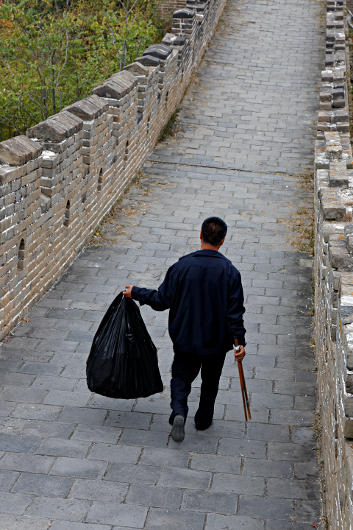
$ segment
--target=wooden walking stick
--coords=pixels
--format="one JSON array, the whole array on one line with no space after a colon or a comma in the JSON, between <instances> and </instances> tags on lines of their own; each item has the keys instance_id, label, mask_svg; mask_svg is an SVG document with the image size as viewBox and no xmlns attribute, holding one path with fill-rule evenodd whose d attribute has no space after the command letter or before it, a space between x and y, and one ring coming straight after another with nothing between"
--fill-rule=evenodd
<instances>
[{"instance_id":1,"label":"wooden walking stick","mask_svg":"<svg viewBox=\"0 0 353 530\"><path fill-rule=\"evenodd\" d=\"M245 380L242 363L242 361L237 361L240 381L244 411L245 417L245 421L251 420L251 415L248 397Z\"/></svg>"}]
</instances>

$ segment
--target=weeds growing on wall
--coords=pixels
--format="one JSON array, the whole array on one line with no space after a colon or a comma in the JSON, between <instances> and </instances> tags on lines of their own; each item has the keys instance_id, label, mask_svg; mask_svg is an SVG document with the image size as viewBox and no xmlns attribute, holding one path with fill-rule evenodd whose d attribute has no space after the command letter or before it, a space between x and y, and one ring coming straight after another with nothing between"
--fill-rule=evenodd
<instances>
[{"instance_id":1,"label":"weeds growing on wall","mask_svg":"<svg viewBox=\"0 0 353 530\"><path fill-rule=\"evenodd\" d=\"M349 30L347 42L347 46L349 51L349 59L350 63L347 75L348 95L349 117L349 124L351 143L353 136L353 122L352 118L353 108L353 54L353 31L350 27Z\"/></svg>"},{"instance_id":2,"label":"weeds growing on wall","mask_svg":"<svg viewBox=\"0 0 353 530\"><path fill-rule=\"evenodd\" d=\"M96 228L95 233L89 245L92 246L111 246L117 241L126 241L130 239L130 227L138 225L143 217L155 202L159 199L155 196L154 200L145 201L145 197L151 197L153 188L162 189L172 189L178 185L174 182L170 182L167 177L163 180L147 174L140 170L129 186L125 189L123 197L116 202L112 209L105 217L99 226Z\"/></svg>"},{"instance_id":3,"label":"weeds growing on wall","mask_svg":"<svg viewBox=\"0 0 353 530\"><path fill-rule=\"evenodd\" d=\"M134 60L151 44L160 40L164 25L156 17L157 0L25 0L19 2L12 0L0 0L0 141L18 134L23 134L28 128L58 112L64 107L90 94L93 87Z\"/></svg>"},{"instance_id":4,"label":"weeds growing on wall","mask_svg":"<svg viewBox=\"0 0 353 530\"><path fill-rule=\"evenodd\" d=\"M326 487L325 483L324 462L322 442L322 429L320 416L319 412L316 411L314 421L313 428L315 435L316 445L315 447L319 470L319 478L321 499L322 501L321 506L321 510L322 510L319 523L314 526L313 522L311 526L320 530L327 530L328 524L325 512Z\"/></svg>"},{"instance_id":5,"label":"weeds growing on wall","mask_svg":"<svg viewBox=\"0 0 353 530\"><path fill-rule=\"evenodd\" d=\"M162 142L169 138L173 136L177 133L179 129L176 126L177 123L179 119L178 114L179 116L180 108L178 108L171 116L169 120L162 130L158 138L157 143Z\"/></svg>"},{"instance_id":6,"label":"weeds growing on wall","mask_svg":"<svg viewBox=\"0 0 353 530\"><path fill-rule=\"evenodd\" d=\"M291 243L298 251L305 252L313 256L314 254L314 241L315 237L314 220L313 195L314 183L314 177L313 173L304 173L296 175L299 187L305 190L307 201L303 201L302 206L297 209L294 215L292 215L290 220L293 236Z\"/></svg>"}]
</instances>

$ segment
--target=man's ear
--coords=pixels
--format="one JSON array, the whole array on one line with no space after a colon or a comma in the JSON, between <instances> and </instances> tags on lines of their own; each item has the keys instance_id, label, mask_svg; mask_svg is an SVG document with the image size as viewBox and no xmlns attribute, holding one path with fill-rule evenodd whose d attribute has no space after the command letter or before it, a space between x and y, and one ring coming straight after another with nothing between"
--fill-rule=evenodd
<instances>
[{"instance_id":1,"label":"man's ear","mask_svg":"<svg viewBox=\"0 0 353 530\"><path fill-rule=\"evenodd\" d=\"M200 239L202 242L202 229L200 232Z\"/></svg>"},{"instance_id":2,"label":"man's ear","mask_svg":"<svg viewBox=\"0 0 353 530\"><path fill-rule=\"evenodd\" d=\"M220 247L224 244L225 240L225 236L221 241L220 243Z\"/></svg>"}]
</instances>

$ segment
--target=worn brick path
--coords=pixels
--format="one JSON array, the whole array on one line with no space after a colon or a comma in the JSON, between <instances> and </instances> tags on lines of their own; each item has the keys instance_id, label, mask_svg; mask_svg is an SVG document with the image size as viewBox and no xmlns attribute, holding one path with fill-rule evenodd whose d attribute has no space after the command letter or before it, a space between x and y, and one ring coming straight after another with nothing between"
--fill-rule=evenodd
<instances>
[{"instance_id":1,"label":"worn brick path","mask_svg":"<svg viewBox=\"0 0 353 530\"><path fill-rule=\"evenodd\" d=\"M127 194L119 216L104 228L113 244L104 248L88 247L52 291L31 311L28 322L23 323L0 349L0 530L96 530L127 529L170 530L308 530L319 521L320 507L313 423L315 402L314 358L310 348L310 269L308 261L287 242L291 224L283 222L304 203L306 191L297 187L295 175L311 167L315 115L318 105L319 70L323 63L324 34L320 28L320 3L308 0L229 0L220 25L182 107L179 135L155 151L145 169L145 178ZM85 363L93 335L108 304L126 283L157 287L168 267L181 255L197 249L200 222L211 213L224 217L230 227L224 251L242 273L246 299L247 354L245 366L253 420L245 427L236 368L229 353L217 402L214 425L201 435L194 429L192 418L197 406L199 383L195 384L191 397L186 439L180 446L169 440L169 384L172 349L167 332L167 313L156 313L145 307L142 312L159 352L160 366L166 387L163 394L135 401L112 400L88 393L85 381Z\"/></svg>"}]
</instances>

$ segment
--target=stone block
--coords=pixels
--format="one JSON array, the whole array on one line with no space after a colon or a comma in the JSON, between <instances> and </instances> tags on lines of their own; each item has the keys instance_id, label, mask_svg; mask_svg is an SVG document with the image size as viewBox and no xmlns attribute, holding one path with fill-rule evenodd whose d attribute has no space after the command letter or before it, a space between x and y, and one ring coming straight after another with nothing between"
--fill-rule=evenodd
<instances>
[{"instance_id":1,"label":"stone block","mask_svg":"<svg viewBox=\"0 0 353 530\"><path fill-rule=\"evenodd\" d=\"M138 460L141 453L141 447L127 446L123 445L96 443L92 448L89 455L89 459L102 460L112 462L124 463L126 467L125 471L129 469L138 473L137 468L129 464L136 464ZM142 467L141 472L143 471L144 467Z\"/></svg>"},{"instance_id":2,"label":"stone block","mask_svg":"<svg viewBox=\"0 0 353 530\"><path fill-rule=\"evenodd\" d=\"M169 46L162 44L157 44L149 46L143 53L143 56L152 56L164 61L169 57L172 52L172 48Z\"/></svg>"},{"instance_id":3,"label":"stone block","mask_svg":"<svg viewBox=\"0 0 353 530\"><path fill-rule=\"evenodd\" d=\"M327 155L330 160L335 159L342 159L342 145L340 137L338 132L331 131L333 132L324 132L325 140L325 151Z\"/></svg>"},{"instance_id":4,"label":"stone block","mask_svg":"<svg viewBox=\"0 0 353 530\"><path fill-rule=\"evenodd\" d=\"M331 102L332 98L332 91L331 87L323 87L321 92L320 93L320 102Z\"/></svg>"},{"instance_id":5,"label":"stone block","mask_svg":"<svg viewBox=\"0 0 353 530\"><path fill-rule=\"evenodd\" d=\"M276 499L275 503L272 497L257 497L249 495L250 496L241 496L239 503L239 509L237 514L241 516L246 516L264 519L276 519L280 518L290 520L293 513L293 501L290 499Z\"/></svg>"},{"instance_id":6,"label":"stone block","mask_svg":"<svg viewBox=\"0 0 353 530\"><path fill-rule=\"evenodd\" d=\"M353 224L351 223L346 223L344 227L344 236L346 243L348 252L353 252ZM342 281L342 290L345 283L343 279Z\"/></svg>"},{"instance_id":7,"label":"stone block","mask_svg":"<svg viewBox=\"0 0 353 530\"><path fill-rule=\"evenodd\" d=\"M81 119L79 124L77 121L77 118L69 113L64 111L58 114L53 116L52 119L61 126L66 129L67 133L68 138L77 132L82 128L82 123Z\"/></svg>"},{"instance_id":8,"label":"stone block","mask_svg":"<svg viewBox=\"0 0 353 530\"><path fill-rule=\"evenodd\" d=\"M130 99L134 94L134 88L137 84L137 79L132 74L125 70L112 75L108 80L109 81L111 80L118 85L122 91L122 96L126 96L126 106L125 110L128 111L130 104Z\"/></svg>"},{"instance_id":9,"label":"stone block","mask_svg":"<svg viewBox=\"0 0 353 530\"><path fill-rule=\"evenodd\" d=\"M347 368L352 371L353 369L353 334L348 334L346 335L347 345L346 356Z\"/></svg>"},{"instance_id":10,"label":"stone block","mask_svg":"<svg viewBox=\"0 0 353 530\"><path fill-rule=\"evenodd\" d=\"M142 56L135 59L135 63L138 63L146 67L156 67L160 65L160 59L154 56L150 55L146 55ZM125 68L129 69L133 74L138 75L148 75L143 70L133 66L134 63Z\"/></svg>"},{"instance_id":11,"label":"stone block","mask_svg":"<svg viewBox=\"0 0 353 530\"><path fill-rule=\"evenodd\" d=\"M127 89L116 82L112 79L105 82L105 83L93 89L93 94L94 94L103 98L107 98L119 100L127 93Z\"/></svg>"},{"instance_id":12,"label":"stone block","mask_svg":"<svg viewBox=\"0 0 353 530\"><path fill-rule=\"evenodd\" d=\"M344 398L344 410L347 417L349 417L353 418L353 395L345 395ZM346 387L347 391L351 394L353 394L353 380L346 382Z\"/></svg>"},{"instance_id":13,"label":"stone block","mask_svg":"<svg viewBox=\"0 0 353 530\"><path fill-rule=\"evenodd\" d=\"M34 453L40 442L40 438L32 436L28 436L12 435L8 434L0 433L0 450L9 451L16 453Z\"/></svg>"},{"instance_id":14,"label":"stone block","mask_svg":"<svg viewBox=\"0 0 353 530\"><path fill-rule=\"evenodd\" d=\"M74 498L95 501L120 503L124 501L129 485L125 483L120 484L116 482L113 483L100 480L76 479L69 496L70 498ZM143 504L142 502L136 502L136 504ZM145 492L146 488L144 488Z\"/></svg>"},{"instance_id":15,"label":"stone block","mask_svg":"<svg viewBox=\"0 0 353 530\"><path fill-rule=\"evenodd\" d=\"M325 69L327 70L322 71L321 76L322 82L325 83L331 83L333 80L333 74L332 70L331 70Z\"/></svg>"},{"instance_id":16,"label":"stone block","mask_svg":"<svg viewBox=\"0 0 353 530\"><path fill-rule=\"evenodd\" d=\"M77 522L70 522L66 520L55 520L50 526L50 530L106 530L110 529L107 525L93 524ZM123 530L136 530L129 528L124 528ZM37 528L33 530L40 530L42 529ZM23 530L32 530L27 528ZM118 527L114 527L115 530ZM121 530L118 528L117 530ZM13 529L8 529L11 530Z\"/></svg>"},{"instance_id":17,"label":"stone block","mask_svg":"<svg viewBox=\"0 0 353 530\"><path fill-rule=\"evenodd\" d=\"M345 161L341 161L331 160L330 164L329 173L329 180L330 186L335 187L348 187L348 175L346 163ZM326 151L328 152L329 147Z\"/></svg>"},{"instance_id":18,"label":"stone block","mask_svg":"<svg viewBox=\"0 0 353 530\"><path fill-rule=\"evenodd\" d=\"M119 76L120 81L126 83L127 86L132 87L136 87L137 85L137 81L135 77L129 72L125 70L124 70L116 74L115 73L113 77Z\"/></svg>"},{"instance_id":19,"label":"stone block","mask_svg":"<svg viewBox=\"0 0 353 530\"><path fill-rule=\"evenodd\" d=\"M158 481L158 487L169 487L171 486L180 488L195 489L208 489L210 484L211 477L212 477L211 473L200 471L186 469L176 468L163 468Z\"/></svg>"},{"instance_id":20,"label":"stone block","mask_svg":"<svg viewBox=\"0 0 353 530\"><path fill-rule=\"evenodd\" d=\"M343 133L348 133L349 131L349 123L337 123L337 128L338 132ZM347 166L348 168L348 164L347 162Z\"/></svg>"},{"instance_id":21,"label":"stone block","mask_svg":"<svg viewBox=\"0 0 353 530\"><path fill-rule=\"evenodd\" d=\"M345 101L346 100L342 98L338 98L333 100L332 105L333 108L344 108L346 104Z\"/></svg>"},{"instance_id":22,"label":"stone block","mask_svg":"<svg viewBox=\"0 0 353 530\"><path fill-rule=\"evenodd\" d=\"M30 140L26 137L20 136L5 141L0 143L0 161L4 164L8 164L11 166L22 165L39 156L42 150L41 146L37 143Z\"/></svg>"},{"instance_id":23,"label":"stone block","mask_svg":"<svg viewBox=\"0 0 353 530\"><path fill-rule=\"evenodd\" d=\"M350 418L345 416L343 419L343 433L345 438L349 439L353 439L353 418Z\"/></svg>"},{"instance_id":24,"label":"stone block","mask_svg":"<svg viewBox=\"0 0 353 530\"><path fill-rule=\"evenodd\" d=\"M38 517L47 517L51 519L56 519L68 521L82 521L86 515L90 507L91 503L88 501L72 499L53 498L41 496L36 498L27 511L27 514Z\"/></svg>"},{"instance_id":25,"label":"stone block","mask_svg":"<svg viewBox=\"0 0 353 530\"><path fill-rule=\"evenodd\" d=\"M53 476L34 473L22 473L16 484L12 490L15 493L22 493L39 495L43 495L47 497L66 497L68 494L73 483L73 479L71 478Z\"/></svg>"},{"instance_id":26,"label":"stone block","mask_svg":"<svg viewBox=\"0 0 353 530\"><path fill-rule=\"evenodd\" d=\"M332 92L333 100L342 99L344 98L344 93L345 93L343 85L342 87L336 88L334 88Z\"/></svg>"},{"instance_id":27,"label":"stone block","mask_svg":"<svg viewBox=\"0 0 353 530\"><path fill-rule=\"evenodd\" d=\"M39 157L42 152L42 146L37 142L35 142L27 137L28 136L21 135L14 138L15 141L23 146L27 151L31 153L30 161L31 160L33 160ZM30 167L29 170L30 172Z\"/></svg>"},{"instance_id":28,"label":"stone block","mask_svg":"<svg viewBox=\"0 0 353 530\"><path fill-rule=\"evenodd\" d=\"M86 521L95 524L99 523L107 525L120 525L124 527L135 528L143 528L146 518L148 509L145 507L133 505L110 503L106 502L104 503L94 502L91 507L87 516Z\"/></svg>"},{"instance_id":29,"label":"stone block","mask_svg":"<svg viewBox=\"0 0 353 530\"><path fill-rule=\"evenodd\" d=\"M329 245L330 259L332 267L343 270L349 271L353 270L353 261L350 255L347 251L346 246L343 239L343 245L341 239L337 245L337 241L331 241L335 236L331 236Z\"/></svg>"},{"instance_id":30,"label":"stone block","mask_svg":"<svg viewBox=\"0 0 353 530\"><path fill-rule=\"evenodd\" d=\"M193 10L186 8L182 9L180 9L175 11L173 14L173 19L193 19L195 16L195 14Z\"/></svg>"},{"instance_id":31,"label":"stone block","mask_svg":"<svg viewBox=\"0 0 353 530\"><path fill-rule=\"evenodd\" d=\"M17 472L5 470L1 470L3 471L0 471L0 491L8 491L11 489L18 478L20 474Z\"/></svg>"},{"instance_id":32,"label":"stone block","mask_svg":"<svg viewBox=\"0 0 353 530\"><path fill-rule=\"evenodd\" d=\"M331 117L329 112L325 111L320 111L318 114L318 122L322 122L329 123L331 122Z\"/></svg>"},{"instance_id":33,"label":"stone block","mask_svg":"<svg viewBox=\"0 0 353 530\"><path fill-rule=\"evenodd\" d=\"M157 449L148 447L144 449L141 459L141 463L144 465L158 466L177 467L187 468L190 456L188 452L184 451L172 451L165 449Z\"/></svg>"},{"instance_id":34,"label":"stone block","mask_svg":"<svg viewBox=\"0 0 353 530\"><path fill-rule=\"evenodd\" d=\"M132 428L148 430L150 427L150 423L152 418L152 414L150 414L135 412L129 413L117 411L111 411L108 417L105 422L105 425L110 426L125 428Z\"/></svg>"},{"instance_id":35,"label":"stone block","mask_svg":"<svg viewBox=\"0 0 353 530\"><path fill-rule=\"evenodd\" d=\"M11 492L0 492L0 506L5 507L4 511L8 514L23 515L26 509L34 498L30 495L10 493Z\"/></svg>"},{"instance_id":36,"label":"stone block","mask_svg":"<svg viewBox=\"0 0 353 530\"><path fill-rule=\"evenodd\" d=\"M80 457L85 457L91 445L89 442L86 442L74 440L67 440L51 438L47 438L49 439L44 439L36 451L36 454L55 456Z\"/></svg>"},{"instance_id":37,"label":"stone block","mask_svg":"<svg viewBox=\"0 0 353 530\"><path fill-rule=\"evenodd\" d=\"M53 475L79 478L83 479L98 480L102 479L106 471L109 462L96 461L83 458L76 458L58 457L49 473Z\"/></svg>"},{"instance_id":38,"label":"stone block","mask_svg":"<svg viewBox=\"0 0 353 530\"><path fill-rule=\"evenodd\" d=\"M63 142L67 137L67 130L62 125L50 118L30 128L27 132L27 136L30 138L34 138L46 141L53 142Z\"/></svg>"},{"instance_id":39,"label":"stone block","mask_svg":"<svg viewBox=\"0 0 353 530\"><path fill-rule=\"evenodd\" d=\"M214 492L191 490L187 490L183 496L182 509L191 511L212 512L217 512L235 515L237 509L238 499L238 495L221 492Z\"/></svg>"},{"instance_id":40,"label":"stone block","mask_svg":"<svg viewBox=\"0 0 353 530\"><path fill-rule=\"evenodd\" d=\"M74 430L76 426L73 424L56 422L50 423L43 420L31 420L26 426L24 431L26 435L38 436L52 438L50 437L68 439Z\"/></svg>"},{"instance_id":41,"label":"stone block","mask_svg":"<svg viewBox=\"0 0 353 530\"><path fill-rule=\"evenodd\" d=\"M149 507L152 506L158 508L173 509L177 510L180 507L182 495L182 490L174 488L161 488L149 485L147 489L144 485L136 485L132 484L129 488L128 494L126 498L126 504L130 504L141 505Z\"/></svg>"},{"instance_id":42,"label":"stone block","mask_svg":"<svg viewBox=\"0 0 353 530\"><path fill-rule=\"evenodd\" d=\"M331 102L329 101L320 101L319 107L321 111L327 111L331 110L332 106Z\"/></svg>"},{"instance_id":43,"label":"stone block","mask_svg":"<svg viewBox=\"0 0 353 530\"><path fill-rule=\"evenodd\" d=\"M334 111L334 115L333 118L334 122L339 123L348 123L349 121L349 116L347 111L345 110L340 110L338 109Z\"/></svg>"},{"instance_id":44,"label":"stone block","mask_svg":"<svg viewBox=\"0 0 353 530\"><path fill-rule=\"evenodd\" d=\"M162 43L168 46L173 46L171 47L178 46L184 46L186 43L186 38L181 36L177 36L171 33L166 33L162 39Z\"/></svg>"},{"instance_id":45,"label":"stone block","mask_svg":"<svg viewBox=\"0 0 353 530\"><path fill-rule=\"evenodd\" d=\"M102 114L108 110L108 106L106 102L100 98L96 96L91 96L73 104L69 106L64 109L69 113L74 115L84 121L90 121L99 118Z\"/></svg>"},{"instance_id":46,"label":"stone block","mask_svg":"<svg viewBox=\"0 0 353 530\"><path fill-rule=\"evenodd\" d=\"M292 469L292 464L289 462L285 462L253 459L248 457L244 462L244 466L242 474L254 477L260 476L265 477L292 478L293 474Z\"/></svg>"},{"instance_id":47,"label":"stone block","mask_svg":"<svg viewBox=\"0 0 353 530\"><path fill-rule=\"evenodd\" d=\"M111 481L121 482L125 482L137 484L156 485L160 475L160 467L146 466L140 464L136 465L132 464L113 463L110 467L105 479Z\"/></svg>"},{"instance_id":48,"label":"stone block","mask_svg":"<svg viewBox=\"0 0 353 530\"><path fill-rule=\"evenodd\" d=\"M247 530L264 530L264 521L250 517L234 515L221 515L217 513L208 513L207 516L207 522L204 530L218 530L222 529L233 530L239 530L239 528L243 528ZM277 530L284 530L283 525L283 521L280 522L281 528ZM293 530L289 526L288 529ZM273 528L267 527L271 530ZM270 522L266 523L269 524Z\"/></svg>"},{"instance_id":49,"label":"stone block","mask_svg":"<svg viewBox=\"0 0 353 530\"><path fill-rule=\"evenodd\" d=\"M333 193L322 193L321 202L322 211L324 219L328 221L328 220L333 221L339 221L343 219L346 213L346 208L342 203L339 197L338 197Z\"/></svg>"},{"instance_id":50,"label":"stone block","mask_svg":"<svg viewBox=\"0 0 353 530\"><path fill-rule=\"evenodd\" d=\"M148 515L145 528L152 530L165 530L163 529L174 530L186 529L193 530L204 530L205 514L183 510L170 510L155 508L151 508L148 513Z\"/></svg>"}]
</instances>

